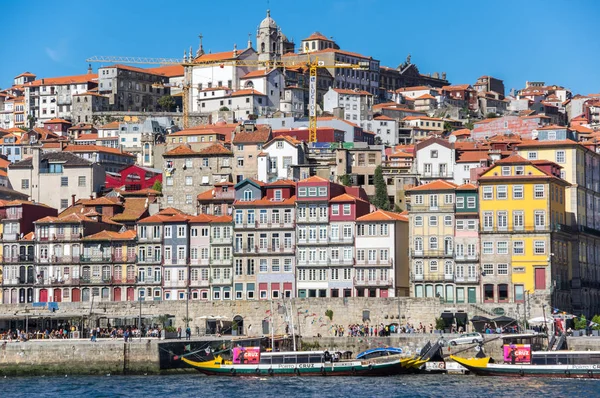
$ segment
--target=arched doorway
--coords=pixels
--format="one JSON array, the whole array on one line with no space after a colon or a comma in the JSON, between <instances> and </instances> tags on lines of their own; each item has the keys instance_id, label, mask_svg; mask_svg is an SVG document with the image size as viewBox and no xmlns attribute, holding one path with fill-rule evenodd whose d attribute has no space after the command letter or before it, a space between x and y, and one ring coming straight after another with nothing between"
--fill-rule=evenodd
<instances>
[{"instance_id":1,"label":"arched doorway","mask_svg":"<svg viewBox=\"0 0 600 398\"><path fill-rule=\"evenodd\" d=\"M54 302L61 302L62 300L62 293L61 289L57 288L56 287L53 291L53 298Z\"/></svg>"},{"instance_id":2,"label":"arched doorway","mask_svg":"<svg viewBox=\"0 0 600 398\"><path fill-rule=\"evenodd\" d=\"M89 288L86 288L82 289L82 301L85 302L89 301L90 299L90 290Z\"/></svg>"},{"instance_id":3,"label":"arched doorway","mask_svg":"<svg viewBox=\"0 0 600 398\"><path fill-rule=\"evenodd\" d=\"M79 288L74 288L71 293L72 300L70 301L75 302L80 302L81 300L81 292Z\"/></svg>"},{"instance_id":4,"label":"arched doorway","mask_svg":"<svg viewBox=\"0 0 600 398\"><path fill-rule=\"evenodd\" d=\"M121 301L121 288L119 287L115 287L113 291L113 301L117 301L115 302Z\"/></svg>"},{"instance_id":5,"label":"arched doorway","mask_svg":"<svg viewBox=\"0 0 600 398\"><path fill-rule=\"evenodd\" d=\"M232 329L232 335L235 336L240 336L244 334L244 332L243 317L242 317L238 315L233 318Z\"/></svg>"},{"instance_id":6,"label":"arched doorway","mask_svg":"<svg viewBox=\"0 0 600 398\"><path fill-rule=\"evenodd\" d=\"M46 289L40 289L39 294L39 302L48 302L48 290Z\"/></svg>"},{"instance_id":7,"label":"arched doorway","mask_svg":"<svg viewBox=\"0 0 600 398\"><path fill-rule=\"evenodd\" d=\"M135 297L134 288L132 287L128 287L127 290L127 301L135 301Z\"/></svg>"}]
</instances>

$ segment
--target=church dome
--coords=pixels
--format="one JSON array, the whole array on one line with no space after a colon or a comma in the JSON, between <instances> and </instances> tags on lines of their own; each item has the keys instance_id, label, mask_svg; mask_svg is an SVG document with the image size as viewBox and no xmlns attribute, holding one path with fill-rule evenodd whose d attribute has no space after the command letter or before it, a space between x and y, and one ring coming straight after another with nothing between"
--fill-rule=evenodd
<instances>
[{"instance_id":1,"label":"church dome","mask_svg":"<svg viewBox=\"0 0 600 398\"><path fill-rule=\"evenodd\" d=\"M259 26L259 28L273 28L277 27L276 23L275 22L270 16L270 10L267 10L267 14L266 18L262 20Z\"/></svg>"}]
</instances>

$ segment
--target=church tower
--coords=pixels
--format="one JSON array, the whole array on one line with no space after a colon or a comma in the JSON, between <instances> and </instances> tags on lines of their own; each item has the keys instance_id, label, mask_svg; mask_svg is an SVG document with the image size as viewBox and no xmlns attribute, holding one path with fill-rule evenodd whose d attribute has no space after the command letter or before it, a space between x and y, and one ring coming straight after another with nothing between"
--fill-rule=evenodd
<instances>
[{"instance_id":1,"label":"church tower","mask_svg":"<svg viewBox=\"0 0 600 398\"><path fill-rule=\"evenodd\" d=\"M271 11L267 9L267 16L260 24L256 33L256 51L258 54L258 61L274 61L280 53L279 46L279 34L280 36L279 28L271 16Z\"/></svg>"}]
</instances>

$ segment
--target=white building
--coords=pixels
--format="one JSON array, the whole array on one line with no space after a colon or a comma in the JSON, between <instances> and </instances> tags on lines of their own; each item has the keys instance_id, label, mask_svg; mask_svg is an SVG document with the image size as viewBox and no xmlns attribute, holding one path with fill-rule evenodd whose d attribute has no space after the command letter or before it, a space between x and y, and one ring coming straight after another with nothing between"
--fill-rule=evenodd
<instances>
[{"instance_id":1,"label":"white building","mask_svg":"<svg viewBox=\"0 0 600 398\"><path fill-rule=\"evenodd\" d=\"M373 103L373 95L366 91L355 89L354 90L334 88L330 87L323 97L324 111L333 113L336 108L344 108L344 118L347 120L357 124L360 124L365 121L370 120L371 110Z\"/></svg>"},{"instance_id":2,"label":"white building","mask_svg":"<svg viewBox=\"0 0 600 398\"><path fill-rule=\"evenodd\" d=\"M201 113L209 113L216 112L225 107L232 111L238 120L248 119L248 115L266 115L268 99L266 95L254 89L244 89L236 91L232 91L226 87L217 87L214 89L207 89L200 92L201 95L198 100L198 108Z\"/></svg>"},{"instance_id":3,"label":"white building","mask_svg":"<svg viewBox=\"0 0 600 398\"><path fill-rule=\"evenodd\" d=\"M435 97L439 96L438 90L430 87L424 86L415 86L413 87L405 87L397 89L394 93L392 97L393 101L399 104L401 104L405 102L407 98L409 99L415 99L424 95L428 94Z\"/></svg>"},{"instance_id":4,"label":"white building","mask_svg":"<svg viewBox=\"0 0 600 398\"><path fill-rule=\"evenodd\" d=\"M471 183L475 183L475 179L471 171L478 168L488 166L491 161L487 149L482 151L465 151L460 154L454 165L454 175L453 182L458 185L461 185Z\"/></svg>"},{"instance_id":5,"label":"white building","mask_svg":"<svg viewBox=\"0 0 600 398\"><path fill-rule=\"evenodd\" d=\"M445 140L434 137L432 137L415 144L416 168L416 172L422 183L438 179L453 180L453 175L455 154L454 145Z\"/></svg>"},{"instance_id":6,"label":"white building","mask_svg":"<svg viewBox=\"0 0 600 398\"><path fill-rule=\"evenodd\" d=\"M36 117L36 126L42 127L44 122L54 118L60 118L72 121L72 112L73 96L77 94L82 94L97 86L97 81L98 75L88 72L87 74L81 75L52 78L44 78L32 81L24 85L25 93L25 115Z\"/></svg>"},{"instance_id":7,"label":"white building","mask_svg":"<svg viewBox=\"0 0 600 398\"><path fill-rule=\"evenodd\" d=\"M191 68L191 83L190 98L193 112L207 112L201 108L202 90L211 88L226 87L232 90L237 90L239 87L239 82L240 78L246 75L251 71L258 68L254 66L235 66L227 63L227 61L241 60L257 60L257 54L251 47L244 50L236 50L209 54L202 54L194 59L194 63L198 63ZM225 61L219 65L218 61Z\"/></svg>"},{"instance_id":8,"label":"white building","mask_svg":"<svg viewBox=\"0 0 600 398\"><path fill-rule=\"evenodd\" d=\"M372 130L381 141L381 143L388 145L395 145L399 143L398 132L398 122L397 120L385 115L375 117L371 122Z\"/></svg>"},{"instance_id":9,"label":"white building","mask_svg":"<svg viewBox=\"0 0 600 398\"><path fill-rule=\"evenodd\" d=\"M276 137L264 145L262 151L259 155L258 162L258 179L263 182L271 182L280 179L291 179L292 177L290 165L304 164L305 149L305 145L301 142L288 136L281 135Z\"/></svg>"},{"instance_id":10,"label":"white building","mask_svg":"<svg viewBox=\"0 0 600 398\"><path fill-rule=\"evenodd\" d=\"M283 74L279 69L272 69L268 70L261 70L251 71L240 79L240 88L245 89L253 89L267 96L267 101L265 105L264 104L266 112L261 112L261 115L272 113L279 110L281 97L282 99L285 80Z\"/></svg>"}]
</instances>

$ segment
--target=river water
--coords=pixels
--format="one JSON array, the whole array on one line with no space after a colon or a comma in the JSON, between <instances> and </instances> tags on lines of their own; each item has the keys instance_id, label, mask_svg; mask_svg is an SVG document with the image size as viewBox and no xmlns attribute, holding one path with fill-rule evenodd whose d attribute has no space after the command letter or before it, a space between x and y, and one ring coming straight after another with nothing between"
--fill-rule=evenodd
<instances>
[{"instance_id":1,"label":"river water","mask_svg":"<svg viewBox=\"0 0 600 398\"><path fill-rule=\"evenodd\" d=\"M207 397L215 398L228 397L322 397L326 398L341 397L363 398L370 397L460 397L464 398L495 397L571 397L575 398L600 397L600 380L550 379L485 377L454 375L407 375L379 378L340 377L308 378L297 377L271 378L242 378L208 377L197 374L161 376L117 376L17 377L0 379L0 394L5 397L24 396L64 397L69 396L98 397Z\"/></svg>"}]
</instances>

